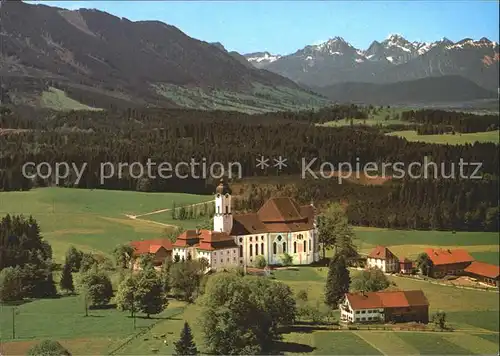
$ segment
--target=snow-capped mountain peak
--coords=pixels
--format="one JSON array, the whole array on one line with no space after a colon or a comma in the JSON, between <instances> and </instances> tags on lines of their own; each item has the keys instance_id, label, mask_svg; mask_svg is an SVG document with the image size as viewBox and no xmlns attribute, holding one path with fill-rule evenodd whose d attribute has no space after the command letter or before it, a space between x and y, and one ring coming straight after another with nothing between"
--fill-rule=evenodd
<instances>
[{"instance_id":1,"label":"snow-capped mountain peak","mask_svg":"<svg viewBox=\"0 0 500 356\"><path fill-rule=\"evenodd\" d=\"M306 47L308 49L313 52L320 52L324 55L330 55L334 56L345 55L346 53L355 52L356 50L353 46L344 40L344 38L337 36L319 44Z\"/></svg>"},{"instance_id":2,"label":"snow-capped mountain peak","mask_svg":"<svg viewBox=\"0 0 500 356\"><path fill-rule=\"evenodd\" d=\"M272 63L281 58L281 55L274 55L266 51L262 52L257 52L246 54L244 56L247 60L255 66L260 68Z\"/></svg>"}]
</instances>

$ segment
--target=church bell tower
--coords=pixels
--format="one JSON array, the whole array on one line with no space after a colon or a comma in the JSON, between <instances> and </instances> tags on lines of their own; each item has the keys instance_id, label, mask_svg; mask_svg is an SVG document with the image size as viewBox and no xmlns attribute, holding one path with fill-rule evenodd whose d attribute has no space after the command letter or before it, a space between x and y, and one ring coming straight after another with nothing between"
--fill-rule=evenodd
<instances>
[{"instance_id":1,"label":"church bell tower","mask_svg":"<svg viewBox=\"0 0 500 356\"><path fill-rule=\"evenodd\" d=\"M232 228L233 222L231 200L231 194L232 192L227 182L223 179L221 179L219 184L216 189L215 196L215 209L213 230L217 232L225 232L230 234Z\"/></svg>"}]
</instances>

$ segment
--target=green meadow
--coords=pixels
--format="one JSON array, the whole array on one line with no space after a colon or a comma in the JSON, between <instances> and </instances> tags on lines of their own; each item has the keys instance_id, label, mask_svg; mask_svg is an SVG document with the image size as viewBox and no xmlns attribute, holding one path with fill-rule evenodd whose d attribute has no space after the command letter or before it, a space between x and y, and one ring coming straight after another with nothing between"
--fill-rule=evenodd
<instances>
[{"instance_id":1,"label":"green meadow","mask_svg":"<svg viewBox=\"0 0 500 356\"><path fill-rule=\"evenodd\" d=\"M191 324L199 350L204 350L203 336L199 321L201 307L195 303L189 305L172 300L165 311L151 319L137 318L135 327L128 313L110 309L92 310L85 318L83 299L79 296L64 296L58 299L35 300L18 306L5 305L0 308L0 352L4 355L25 354L29 347L45 338L57 339L75 355L122 354L126 355L171 354L185 319ZM33 215L39 222L44 236L52 245L56 259L61 261L70 244L87 251L92 251L106 255L119 243L161 236L169 229L168 224L190 226L197 222L172 220L169 210L175 201L177 207L206 202L213 198L209 195L194 195L171 193L148 193L101 190L87 190L56 188L43 188L25 192L0 192L0 215L17 214ZM276 345L276 353L293 354L347 354L354 355L377 354L396 355L409 354L493 354L498 351L499 313L499 293L462 289L394 276L389 276L394 288L423 290L430 302L431 313L441 310L445 311L453 332L416 332L372 330L333 330L329 328L294 326L284 331L283 340ZM457 247L465 248L479 260L493 262L499 255L499 234L478 232L408 231L355 227L356 243L363 254L378 244L389 246L398 256L414 257L427 246L448 248ZM323 303L327 267L301 267L274 271L274 278L289 285L294 293L307 290L309 304L315 305ZM115 288L117 279L112 275ZM136 215L136 219L125 216ZM159 211L155 214L141 215Z\"/></svg>"},{"instance_id":2,"label":"green meadow","mask_svg":"<svg viewBox=\"0 0 500 356\"><path fill-rule=\"evenodd\" d=\"M93 190L60 188L40 188L25 192L0 192L0 216L11 214L22 214L26 216L32 215L39 222L43 236L51 243L56 260L62 260L68 247L72 245L84 251L95 252L106 255L110 253L116 245L136 240L159 237L165 234L169 228L167 224L156 224L139 219L131 219L125 215L138 215L158 210L172 208L174 201L178 207L202 202L209 200L210 196L173 193L147 193L127 191Z\"/></svg>"},{"instance_id":3,"label":"green meadow","mask_svg":"<svg viewBox=\"0 0 500 356\"><path fill-rule=\"evenodd\" d=\"M437 135L418 135L416 131L412 130L407 131L398 131L387 133L387 135L398 136L404 138L409 141L418 142L434 143L438 144L459 145L472 144L476 142L483 143L489 143L487 142L498 144L500 143L500 130L472 133L441 134Z\"/></svg>"},{"instance_id":4,"label":"green meadow","mask_svg":"<svg viewBox=\"0 0 500 356\"><path fill-rule=\"evenodd\" d=\"M453 288L400 277L389 277L398 289L422 289L430 302L430 314L443 309L447 314L449 324L455 330L450 332L422 332L379 330L335 330L329 327L295 325L283 331L283 339L276 344L276 353L286 354L353 355L416 355L471 355L494 354L498 351L499 309L498 293ZM18 306L15 312L16 340L12 340L12 306L5 306L0 309L2 338L1 353L7 355L22 354L38 340L49 337L58 340L74 354L114 354L127 355L172 354L173 343L177 340L184 321L188 321L192 327L198 349L204 351L203 335L199 322L202 311L201 305L172 301L164 312L151 319L137 317L135 327L127 312L113 310L90 310L88 318L84 316L83 302L78 295L58 299L38 300ZM274 271L274 278L291 286L293 291L307 290L310 305L322 304L327 269L314 267L301 267ZM54 323L47 327L50 318L55 316ZM352 275L359 272L351 271Z\"/></svg>"}]
</instances>

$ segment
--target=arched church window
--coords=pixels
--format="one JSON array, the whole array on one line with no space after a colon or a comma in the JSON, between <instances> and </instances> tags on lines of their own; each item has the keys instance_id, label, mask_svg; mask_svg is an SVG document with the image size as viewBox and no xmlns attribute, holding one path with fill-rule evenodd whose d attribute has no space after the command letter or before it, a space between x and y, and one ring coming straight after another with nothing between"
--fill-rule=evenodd
<instances>
[{"instance_id":1,"label":"arched church window","mask_svg":"<svg viewBox=\"0 0 500 356\"><path fill-rule=\"evenodd\" d=\"M273 254L277 254L277 244L275 241L273 244Z\"/></svg>"},{"instance_id":2,"label":"arched church window","mask_svg":"<svg viewBox=\"0 0 500 356\"><path fill-rule=\"evenodd\" d=\"M240 236L239 241L241 244L243 240Z\"/></svg>"},{"instance_id":3,"label":"arched church window","mask_svg":"<svg viewBox=\"0 0 500 356\"><path fill-rule=\"evenodd\" d=\"M283 253L287 253L286 246L286 242L283 242Z\"/></svg>"},{"instance_id":4,"label":"arched church window","mask_svg":"<svg viewBox=\"0 0 500 356\"><path fill-rule=\"evenodd\" d=\"M249 241L252 242L252 237L251 238L250 236Z\"/></svg>"},{"instance_id":5,"label":"arched church window","mask_svg":"<svg viewBox=\"0 0 500 356\"><path fill-rule=\"evenodd\" d=\"M309 239L309 251L313 250L312 249L311 244L311 239Z\"/></svg>"},{"instance_id":6,"label":"arched church window","mask_svg":"<svg viewBox=\"0 0 500 356\"><path fill-rule=\"evenodd\" d=\"M255 246L255 255L257 256L259 254L258 251L258 243L256 243Z\"/></svg>"},{"instance_id":7,"label":"arched church window","mask_svg":"<svg viewBox=\"0 0 500 356\"><path fill-rule=\"evenodd\" d=\"M229 214L229 207L228 206L224 207L226 208L226 212L225 210L226 214Z\"/></svg>"},{"instance_id":8,"label":"arched church window","mask_svg":"<svg viewBox=\"0 0 500 356\"><path fill-rule=\"evenodd\" d=\"M239 247L239 257L242 258L243 256L243 247L241 244Z\"/></svg>"},{"instance_id":9,"label":"arched church window","mask_svg":"<svg viewBox=\"0 0 500 356\"><path fill-rule=\"evenodd\" d=\"M307 249L307 242L305 239L303 242L304 250L305 253Z\"/></svg>"},{"instance_id":10,"label":"arched church window","mask_svg":"<svg viewBox=\"0 0 500 356\"><path fill-rule=\"evenodd\" d=\"M219 194L217 194L217 198L220 198L221 195Z\"/></svg>"},{"instance_id":11,"label":"arched church window","mask_svg":"<svg viewBox=\"0 0 500 356\"><path fill-rule=\"evenodd\" d=\"M220 206L218 206L217 209L217 213L220 214Z\"/></svg>"},{"instance_id":12,"label":"arched church window","mask_svg":"<svg viewBox=\"0 0 500 356\"><path fill-rule=\"evenodd\" d=\"M294 253L297 253L297 243L298 242L294 241L294 248L293 249Z\"/></svg>"},{"instance_id":13,"label":"arched church window","mask_svg":"<svg viewBox=\"0 0 500 356\"><path fill-rule=\"evenodd\" d=\"M277 240L280 241L282 240L281 234L280 236L278 236Z\"/></svg>"},{"instance_id":14,"label":"arched church window","mask_svg":"<svg viewBox=\"0 0 500 356\"><path fill-rule=\"evenodd\" d=\"M264 255L264 243L261 243L261 254Z\"/></svg>"},{"instance_id":15,"label":"arched church window","mask_svg":"<svg viewBox=\"0 0 500 356\"><path fill-rule=\"evenodd\" d=\"M229 194L227 192L225 195L226 198L229 198Z\"/></svg>"},{"instance_id":16,"label":"arched church window","mask_svg":"<svg viewBox=\"0 0 500 356\"><path fill-rule=\"evenodd\" d=\"M253 245L249 245L249 256L252 256L253 254Z\"/></svg>"}]
</instances>

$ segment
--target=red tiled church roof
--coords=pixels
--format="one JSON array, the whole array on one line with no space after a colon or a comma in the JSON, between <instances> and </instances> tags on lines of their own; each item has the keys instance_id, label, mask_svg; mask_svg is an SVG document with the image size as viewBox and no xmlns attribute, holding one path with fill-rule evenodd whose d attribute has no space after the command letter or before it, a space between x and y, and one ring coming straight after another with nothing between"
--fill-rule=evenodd
<instances>
[{"instance_id":1,"label":"red tiled church roof","mask_svg":"<svg viewBox=\"0 0 500 356\"><path fill-rule=\"evenodd\" d=\"M377 292L355 293L347 293L346 298L353 309L387 308L394 308L416 306L428 306L429 304L427 299L421 290L413 290L409 291L387 291Z\"/></svg>"},{"instance_id":2,"label":"red tiled church roof","mask_svg":"<svg viewBox=\"0 0 500 356\"><path fill-rule=\"evenodd\" d=\"M315 212L313 205L300 206L292 198L271 198L255 213L236 215L233 218L233 226L231 233L232 236L255 234L270 232L289 232L304 231L313 229Z\"/></svg>"},{"instance_id":3,"label":"red tiled church roof","mask_svg":"<svg viewBox=\"0 0 500 356\"><path fill-rule=\"evenodd\" d=\"M387 247L378 245L380 246L377 246L372 250L368 256L370 258L380 259L384 260L389 259L397 259L399 260L397 256L392 253Z\"/></svg>"},{"instance_id":4,"label":"red tiled church roof","mask_svg":"<svg viewBox=\"0 0 500 356\"><path fill-rule=\"evenodd\" d=\"M499 278L500 274L500 266L490 264L476 261L474 261L464 270L465 272L485 277L495 279Z\"/></svg>"},{"instance_id":5,"label":"red tiled church roof","mask_svg":"<svg viewBox=\"0 0 500 356\"><path fill-rule=\"evenodd\" d=\"M429 257L432 261L435 266L451 264L471 262L475 259L464 249L452 249L454 250L446 249L438 249L428 248L424 251Z\"/></svg>"}]
</instances>

